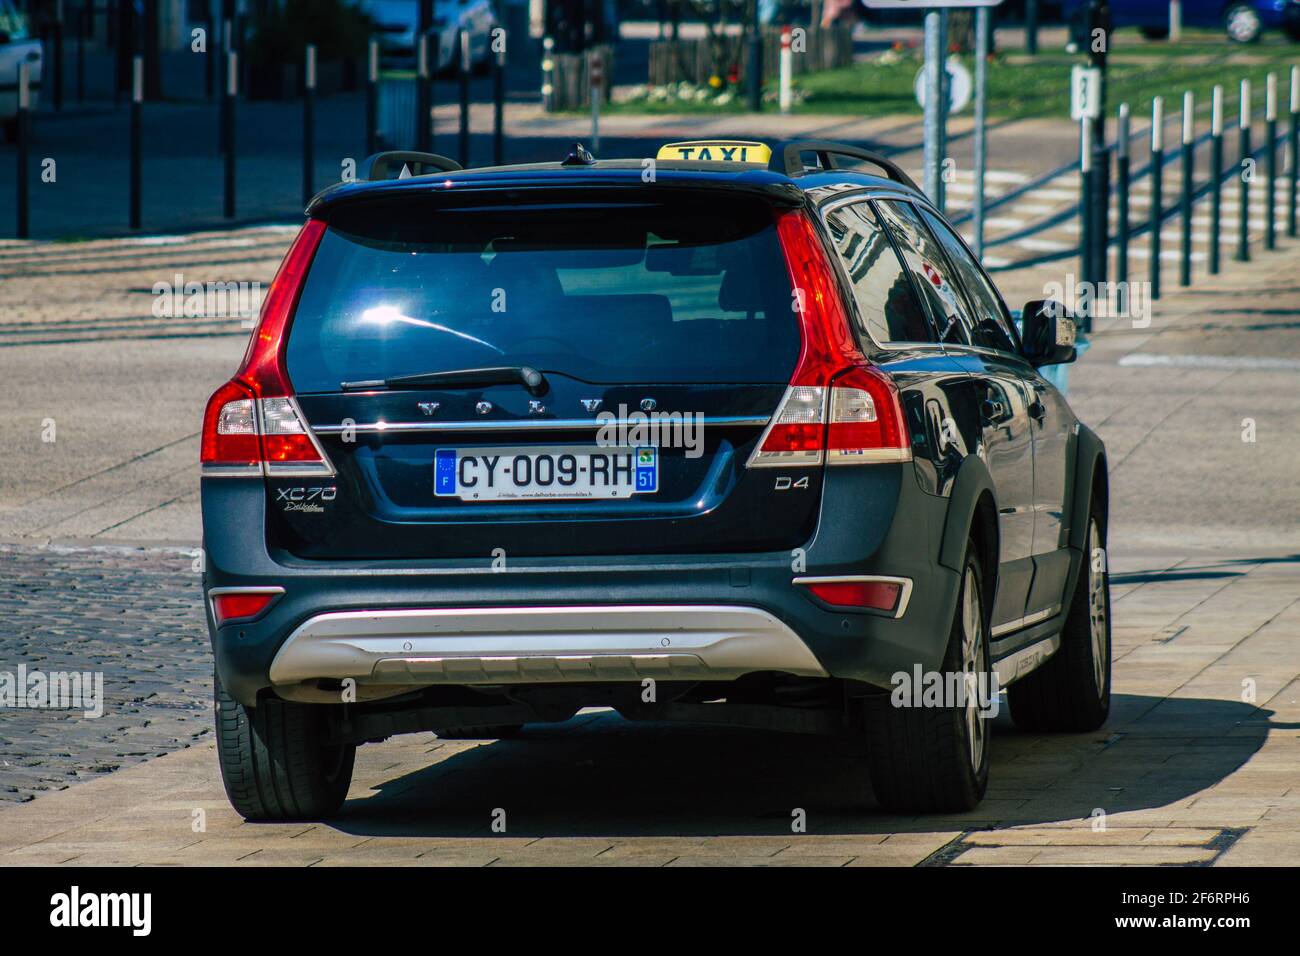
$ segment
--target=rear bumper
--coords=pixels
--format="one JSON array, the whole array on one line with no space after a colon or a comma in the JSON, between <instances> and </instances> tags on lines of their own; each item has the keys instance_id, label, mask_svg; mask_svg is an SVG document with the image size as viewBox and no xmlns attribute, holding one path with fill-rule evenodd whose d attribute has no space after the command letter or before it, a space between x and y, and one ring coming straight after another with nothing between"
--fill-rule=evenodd
<instances>
[{"instance_id":1,"label":"rear bumper","mask_svg":"<svg viewBox=\"0 0 1300 956\"><path fill-rule=\"evenodd\" d=\"M717 555L636 555L510 559L494 570L492 557L420 562L310 562L268 550L265 537L267 496L261 479L203 478L205 587L282 587L285 592L259 619L216 625L207 613L217 667L225 689L247 705L268 689L318 678L350 679L379 686L670 679L719 680L759 671L852 679L887 689L893 674L914 668L939 669L948 639L960 576L938 561L948 502L920 491L909 464L858 469L831 469L817 532L804 547L790 551ZM818 603L794 580L838 575L903 577L912 583L902 613L840 610Z\"/></svg>"},{"instance_id":2,"label":"rear bumper","mask_svg":"<svg viewBox=\"0 0 1300 956\"><path fill-rule=\"evenodd\" d=\"M289 636L272 661L268 677L277 688L326 677L390 685L541 683L637 680L706 680L734 678L759 669L805 676L829 676L807 646L791 629L768 612L744 606L594 605L563 607L448 608L330 612L310 617Z\"/></svg>"}]
</instances>

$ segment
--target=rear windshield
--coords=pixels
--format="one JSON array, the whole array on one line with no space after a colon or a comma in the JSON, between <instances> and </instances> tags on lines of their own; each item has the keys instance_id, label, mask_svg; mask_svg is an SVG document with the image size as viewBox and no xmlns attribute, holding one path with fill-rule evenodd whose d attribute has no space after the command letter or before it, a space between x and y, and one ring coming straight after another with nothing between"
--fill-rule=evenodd
<instances>
[{"instance_id":1,"label":"rear windshield","mask_svg":"<svg viewBox=\"0 0 1300 956\"><path fill-rule=\"evenodd\" d=\"M286 353L290 378L299 392L337 392L341 383L486 366L527 365L594 383L787 382L800 348L789 278L769 207L747 202L725 204L520 207L438 211L411 204L339 210L320 243L292 324Z\"/></svg>"}]
</instances>

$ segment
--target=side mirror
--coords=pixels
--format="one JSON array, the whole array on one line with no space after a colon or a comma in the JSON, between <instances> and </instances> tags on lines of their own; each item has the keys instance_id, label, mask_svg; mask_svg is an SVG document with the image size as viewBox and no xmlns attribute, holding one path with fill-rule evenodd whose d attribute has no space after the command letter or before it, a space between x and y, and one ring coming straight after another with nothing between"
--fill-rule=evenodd
<instances>
[{"instance_id":1,"label":"side mirror","mask_svg":"<svg viewBox=\"0 0 1300 956\"><path fill-rule=\"evenodd\" d=\"M1034 300L1027 303L1022 310L1022 327L1023 355L1036 367L1040 367L1074 362L1076 356L1076 327L1074 319L1068 312L1063 304L1054 300Z\"/></svg>"}]
</instances>

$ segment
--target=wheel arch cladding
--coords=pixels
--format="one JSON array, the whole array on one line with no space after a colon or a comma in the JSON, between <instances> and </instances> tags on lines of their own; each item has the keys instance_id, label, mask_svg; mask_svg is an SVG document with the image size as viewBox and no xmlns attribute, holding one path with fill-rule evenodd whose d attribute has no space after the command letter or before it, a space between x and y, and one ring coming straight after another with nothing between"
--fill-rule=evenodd
<instances>
[{"instance_id":1,"label":"wheel arch cladding","mask_svg":"<svg viewBox=\"0 0 1300 956\"><path fill-rule=\"evenodd\" d=\"M940 552L940 563L955 571L961 571L967 542L974 533L980 542L986 589L996 580L1000 546L996 512L996 495L991 476L984 461L970 454L962 462L949 499L948 510Z\"/></svg>"},{"instance_id":2,"label":"wheel arch cladding","mask_svg":"<svg viewBox=\"0 0 1300 956\"><path fill-rule=\"evenodd\" d=\"M1077 438L1073 477L1067 513L1069 517L1068 546L1082 554L1087 551L1087 531L1090 506L1094 492L1099 496L1102 507L1103 531L1108 522L1109 487L1107 462L1104 445L1099 437L1085 426L1080 425Z\"/></svg>"}]
</instances>

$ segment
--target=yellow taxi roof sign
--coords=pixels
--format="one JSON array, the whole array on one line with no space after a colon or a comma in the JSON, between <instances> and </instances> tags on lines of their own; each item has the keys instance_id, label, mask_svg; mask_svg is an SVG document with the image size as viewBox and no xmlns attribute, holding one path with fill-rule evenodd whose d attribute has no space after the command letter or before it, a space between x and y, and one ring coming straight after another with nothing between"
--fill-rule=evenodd
<instances>
[{"instance_id":1,"label":"yellow taxi roof sign","mask_svg":"<svg viewBox=\"0 0 1300 956\"><path fill-rule=\"evenodd\" d=\"M708 140L671 143L661 147L656 156L656 160L673 161L695 161L768 165L771 155L771 149L763 143L751 141Z\"/></svg>"}]
</instances>

